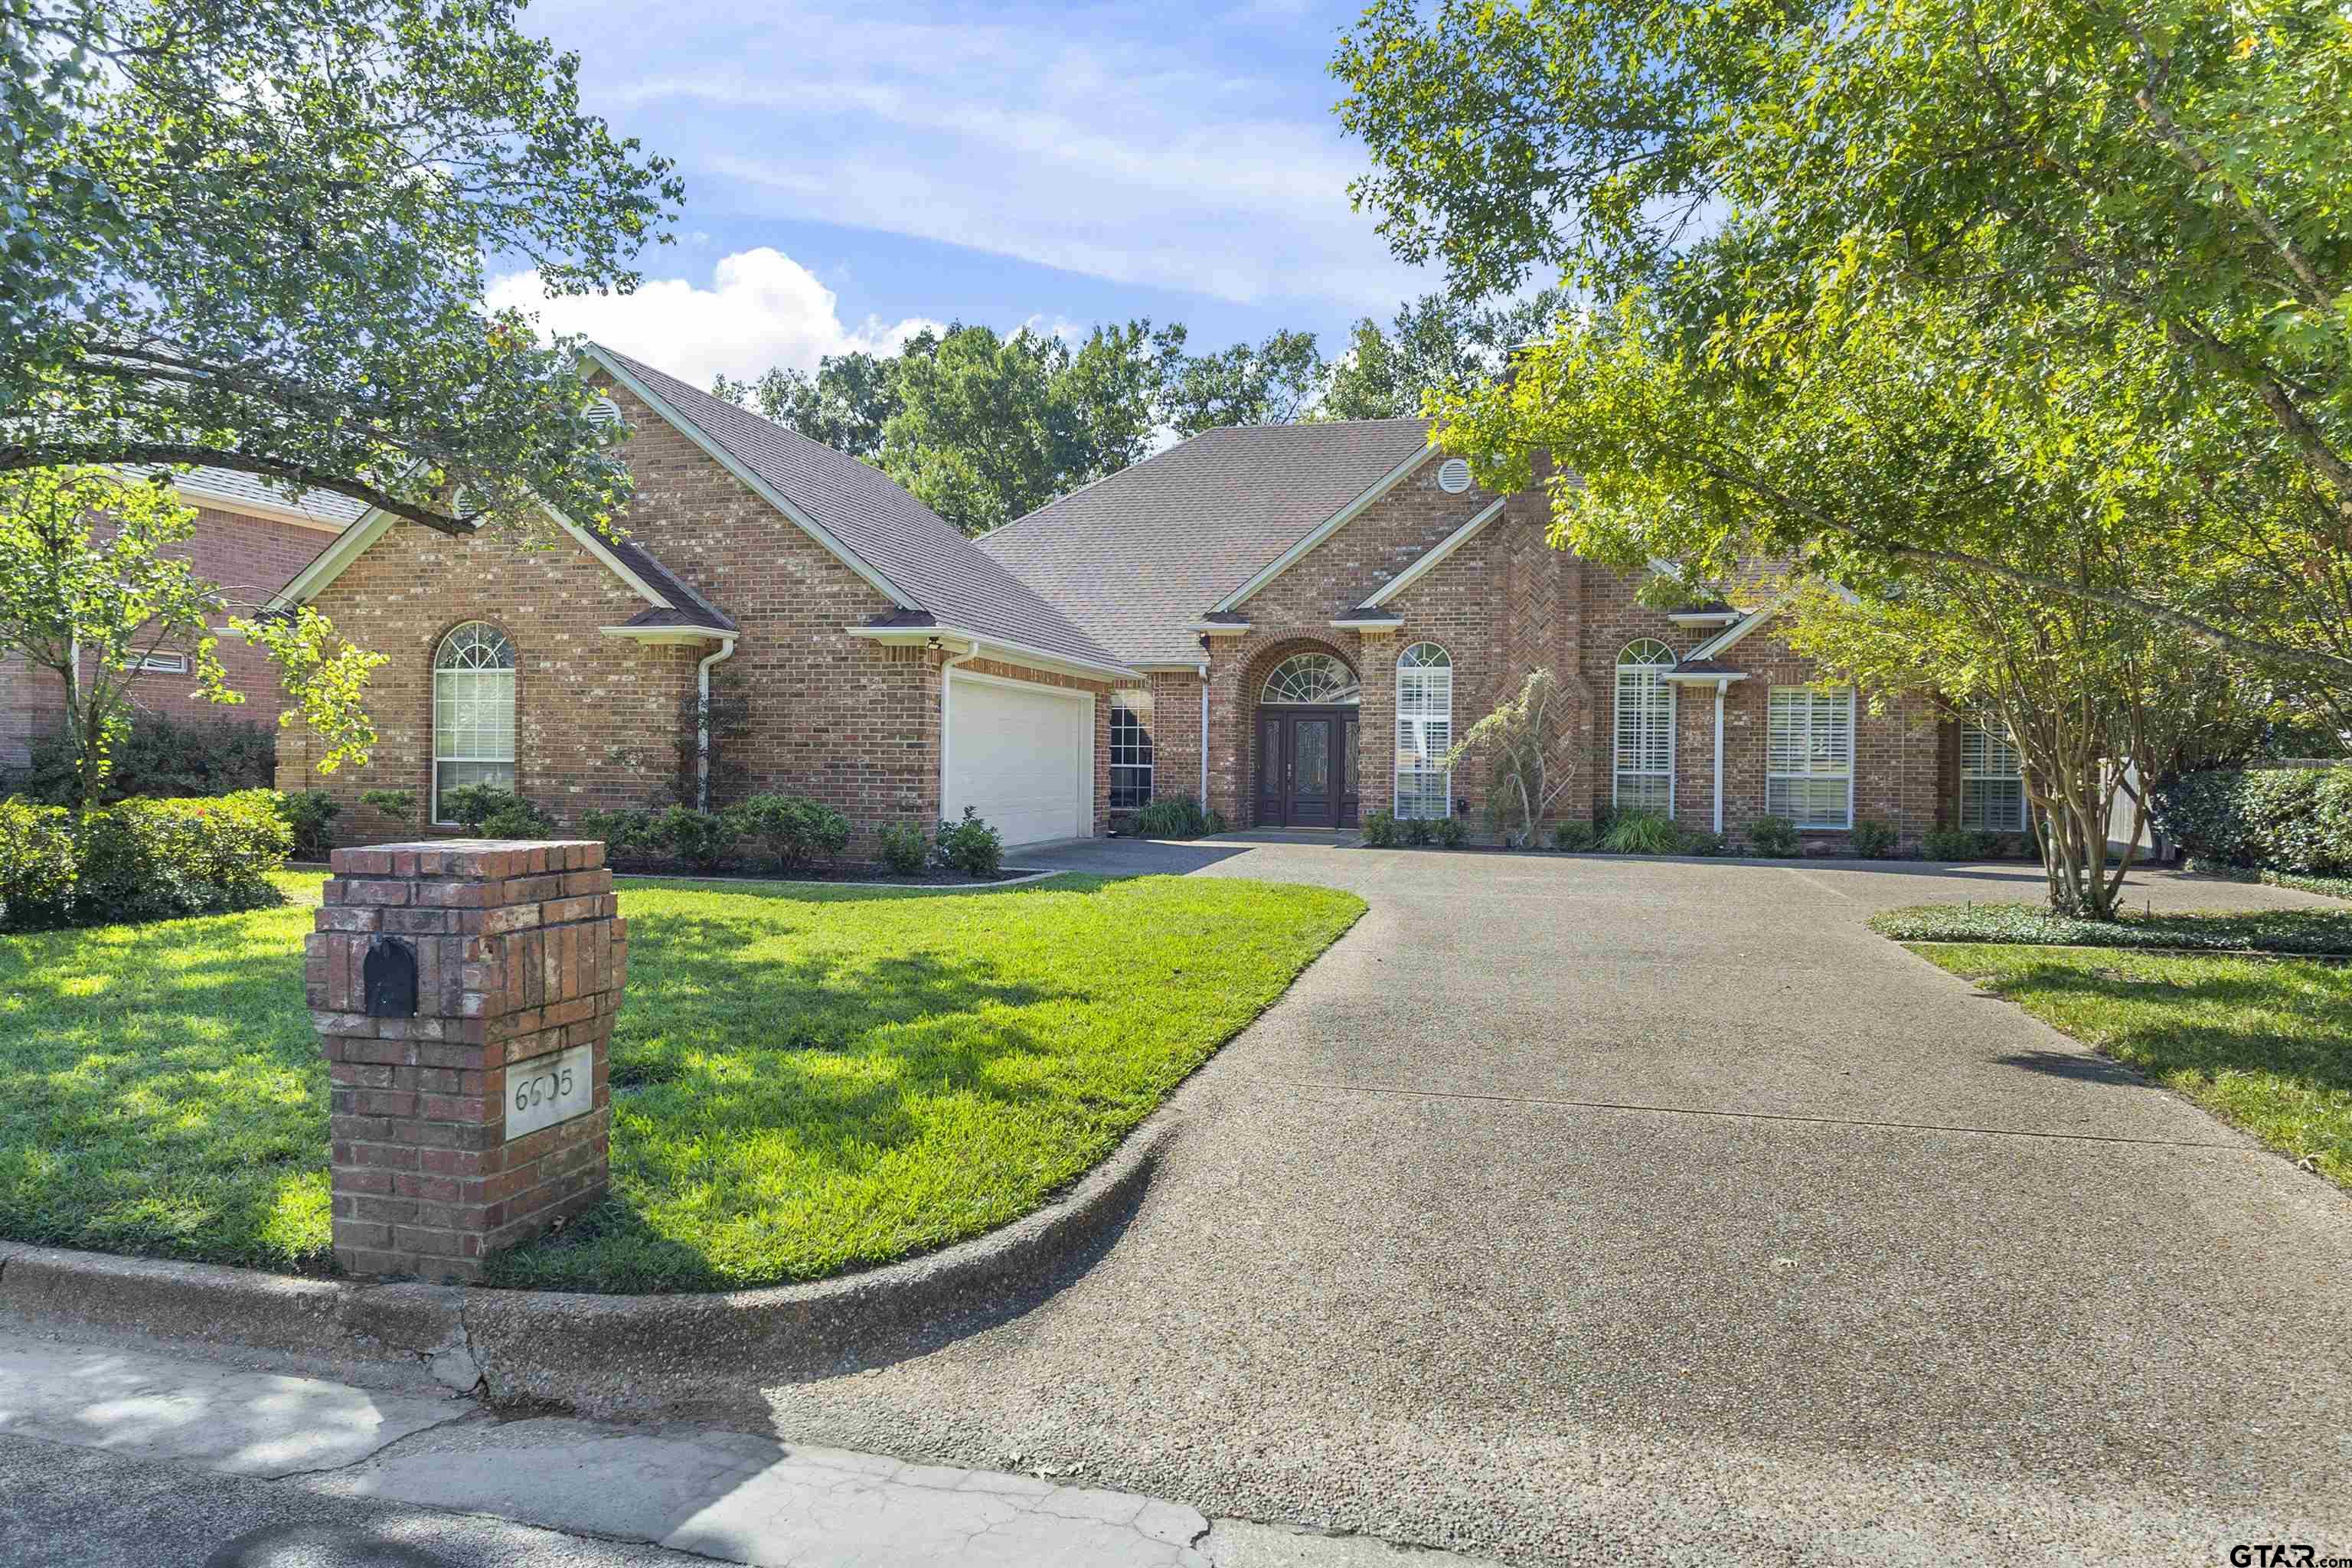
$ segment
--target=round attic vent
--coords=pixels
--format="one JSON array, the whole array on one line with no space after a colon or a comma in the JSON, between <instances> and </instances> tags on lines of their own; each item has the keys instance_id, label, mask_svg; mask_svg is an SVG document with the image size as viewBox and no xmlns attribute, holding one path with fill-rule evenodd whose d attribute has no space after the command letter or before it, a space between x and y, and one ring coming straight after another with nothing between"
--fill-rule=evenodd
<instances>
[{"instance_id":1,"label":"round attic vent","mask_svg":"<svg viewBox=\"0 0 2352 1568\"><path fill-rule=\"evenodd\" d=\"M620 422L622 416L621 409L608 397L599 396L591 404L586 411L586 418L593 425L604 425Z\"/></svg>"},{"instance_id":2,"label":"round attic vent","mask_svg":"<svg viewBox=\"0 0 2352 1568\"><path fill-rule=\"evenodd\" d=\"M1454 458L1442 462L1436 479L1440 488L1446 492L1458 494L1467 489L1472 481L1470 466L1465 458Z\"/></svg>"}]
</instances>

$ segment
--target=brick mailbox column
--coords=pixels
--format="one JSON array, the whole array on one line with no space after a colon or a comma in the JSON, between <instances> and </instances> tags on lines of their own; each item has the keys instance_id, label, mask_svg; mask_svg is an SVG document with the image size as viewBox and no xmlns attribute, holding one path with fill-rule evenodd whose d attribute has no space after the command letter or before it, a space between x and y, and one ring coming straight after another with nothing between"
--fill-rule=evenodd
<instances>
[{"instance_id":1,"label":"brick mailbox column","mask_svg":"<svg viewBox=\"0 0 2352 1568\"><path fill-rule=\"evenodd\" d=\"M331 1067L333 1256L354 1276L416 1276L434 1282L472 1282L490 1252L532 1238L603 1197L608 1181L608 1045L625 976L625 931L600 842L472 839L336 849L307 956L307 997Z\"/></svg>"}]
</instances>

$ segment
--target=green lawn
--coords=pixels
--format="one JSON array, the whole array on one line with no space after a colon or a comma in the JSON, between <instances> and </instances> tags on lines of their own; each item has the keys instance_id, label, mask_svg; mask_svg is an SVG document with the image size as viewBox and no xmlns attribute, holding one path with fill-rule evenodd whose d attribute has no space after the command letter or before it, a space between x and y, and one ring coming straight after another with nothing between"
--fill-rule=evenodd
<instances>
[{"instance_id":1,"label":"green lawn","mask_svg":"<svg viewBox=\"0 0 2352 1568\"><path fill-rule=\"evenodd\" d=\"M2302 960L2087 952L1990 944L1910 948L1927 960L2018 1004L2046 1023L2132 1067L2344 1186L2352 1187L2352 966Z\"/></svg>"},{"instance_id":2,"label":"green lawn","mask_svg":"<svg viewBox=\"0 0 2352 1568\"><path fill-rule=\"evenodd\" d=\"M1333 890L1211 879L1072 877L1002 891L940 892L753 883L622 882L632 936L630 987L614 1041L614 1198L558 1238L501 1260L499 1283L585 1289L715 1289L808 1279L897 1258L982 1233L1029 1211L1100 1161L1177 1083L1262 1010L1363 911L1361 900ZM325 1073L303 1005L300 951L320 877L289 873L289 908L160 924L0 938L0 1237L318 1273L329 1266Z\"/></svg>"}]
</instances>

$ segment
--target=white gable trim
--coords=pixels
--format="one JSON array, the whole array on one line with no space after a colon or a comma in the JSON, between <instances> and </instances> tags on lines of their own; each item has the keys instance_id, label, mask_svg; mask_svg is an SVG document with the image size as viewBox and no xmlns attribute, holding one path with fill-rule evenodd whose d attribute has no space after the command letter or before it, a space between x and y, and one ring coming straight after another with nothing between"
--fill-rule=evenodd
<instances>
[{"instance_id":1,"label":"white gable trim","mask_svg":"<svg viewBox=\"0 0 2352 1568\"><path fill-rule=\"evenodd\" d=\"M1387 474L1289 548L1235 591L1210 607L1213 614L1234 611L1397 486L1441 448L1433 442Z\"/></svg>"},{"instance_id":2,"label":"white gable trim","mask_svg":"<svg viewBox=\"0 0 2352 1568\"><path fill-rule=\"evenodd\" d=\"M270 601L272 608L289 608L310 601L331 584L400 520L378 509L370 509ZM655 608L680 609L625 565L601 539L551 508L541 508L575 542Z\"/></svg>"},{"instance_id":3,"label":"white gable trim","mask_svg":"<svg viewBox=\"0 0 2352 1568\"><path fill-rule=\"evenodd\" d=\"M1362 603L1367 606L1380 606L1428 574L1503 512L1507 501L1498 497Z\"/></svg>"},{"instance_id":4,"label":"white gable trim","mask_svg":"<svg viewBox=\"0 0 2352 1568\"><path fill-rule=\"evenodd\" d=\"M592 343L584 349L590 357L740 481L802 529L846 566L902 609L927 608L899 590L835 536L743 465L599 347Z\"/></svg>"},{"instance_id":5,"label":"white gable trim","mask_svg":"<svg viewBox=\"0 0 2352 1568\"><path fill-rule=\"evenodd\" d=\"M1682 658L1687 662L1711 658L1732 647L1775 616L1782 605L1782 599L1777 596L1736 624L1702 643Z\"/></svg>"}]
</instances>

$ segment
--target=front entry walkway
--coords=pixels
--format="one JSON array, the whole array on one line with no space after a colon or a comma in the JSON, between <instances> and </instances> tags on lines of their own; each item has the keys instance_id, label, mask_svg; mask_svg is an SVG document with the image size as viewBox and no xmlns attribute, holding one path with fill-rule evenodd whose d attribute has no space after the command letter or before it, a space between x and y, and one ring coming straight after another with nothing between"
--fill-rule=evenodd
<instances>
[{"instance_id":1,"label":"front entry walkway","mask_svg":"<svg viewBox=\"0 0 2352 1568\"><path fill-rule=\"evenodd\" d=\"M1341 883L1371 900L1364 921L1178 1096L1187 1129L1128 1231L1089 1271L1034 1308L923 1359L766 1394L784 1438L1047 1471L1232 1515L1304 1521L1526 1562L2223 1562L2238 1542L2299 1541L2352 1552L2352 1199L1862 928L1871 909L1934 898L2030 899L2039 878L2027 870L1450 855L1229 841L1096 844L1049 852L1055 865ZM2137 877L2135 895L2172 908L2314 903L2306 895Z\"/></svg>"}]
</instances>

